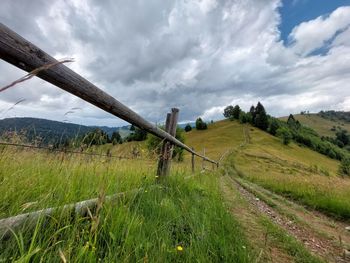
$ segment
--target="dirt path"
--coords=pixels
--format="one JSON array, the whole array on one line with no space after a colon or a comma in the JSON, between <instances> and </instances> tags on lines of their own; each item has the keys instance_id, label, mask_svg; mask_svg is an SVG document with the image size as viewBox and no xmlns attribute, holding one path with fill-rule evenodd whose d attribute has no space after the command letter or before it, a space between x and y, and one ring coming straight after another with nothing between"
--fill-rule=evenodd
<instances>
[{"instance_id":1,"label":"dirt path","mask_svg":"<svg viewBox=\"0 0 350 263\"><path fill-rule=\"evenodd\" d=\"M253 184L235 177L225 176L225 181L230 183L232 188L239 192L242 198L245 199L251 208L261 214L266 216L274 223L286 231L290 235L301 242L313 254L329 262L350 262L348 251L350 240L350 232L345 230L346 225L341 222L337 222L317 212L308 211L304 208L298 205ZM227 188L222 190L227 192ZM272 262L280 262L274 260ZM293 259L288 261L294 261Z\"/></svg>"},{"instance_id":2,"label":"dirt path","mask_svg":"<svg viewBox=\"0 0 350 263\"><path fill-rule=\"evenodd\" d=\"M280 248L272 244L267 240L266 229L259 222L259 212L247 203L244 197L235 189L236 185L233 185L229 180L227 176L221 178L220 185L226 201L228 208L235 216L239 221L245 231L245 235L249 240L256 252L257 262L277 262L279 263L292 262L293 258Z\"/></svg>"}]
</instances>

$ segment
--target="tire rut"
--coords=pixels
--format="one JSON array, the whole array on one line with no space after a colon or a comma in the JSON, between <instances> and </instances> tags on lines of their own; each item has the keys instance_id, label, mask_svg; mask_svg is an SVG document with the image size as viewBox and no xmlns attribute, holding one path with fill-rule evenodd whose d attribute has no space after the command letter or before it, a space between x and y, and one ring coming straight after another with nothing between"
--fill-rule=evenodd
<instances>
[{"instance_id":1,"label":"tire rut","mask_svg":"<svg viewBox=\"0 0 350 263\"><path fill-rule=\"evenodd\" d=\"M251 192L246 189L239 181L229 176L228 177L230 180L244 198L251 204L261 213L266 215L272 221L287 231L290 235L294 236L297 240L301 241L312 253L324 259L328 262L343 263L350 262L350 258L345 254L346 250L344 251L341 245L334 242L316 232L312 229L304 225L302 225L286 216L281 214L262 200L257 197Z\"/></svg>"}]
</instances>

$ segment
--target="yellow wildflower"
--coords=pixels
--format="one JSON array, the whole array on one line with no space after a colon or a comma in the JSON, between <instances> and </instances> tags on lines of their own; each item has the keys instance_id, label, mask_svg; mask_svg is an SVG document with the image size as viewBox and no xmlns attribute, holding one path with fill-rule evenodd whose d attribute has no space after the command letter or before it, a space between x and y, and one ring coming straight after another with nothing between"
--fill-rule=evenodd
<instances>
[{"instance_id":1,"label":"yellow wildflower","mask_svg":"<svg viewBox=\"0 0 350 263\"><path fill-rule=\"evenodd\" d=\"M183 251L183 247L179 245L179 246L176 247L177 251Z\"/></svg>"}]
</instances>

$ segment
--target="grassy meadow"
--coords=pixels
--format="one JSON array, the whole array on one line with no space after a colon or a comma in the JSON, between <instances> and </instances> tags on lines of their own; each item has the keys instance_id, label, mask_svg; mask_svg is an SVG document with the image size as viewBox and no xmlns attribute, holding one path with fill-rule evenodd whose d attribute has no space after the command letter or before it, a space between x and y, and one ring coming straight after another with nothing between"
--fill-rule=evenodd
<instances>
[{"instance_id":1,"label":"grassy meadow","mask_svg":"<svg viewBox=\"0 0 350 263\"><path fill-rule=\"evenodd\" d=\"M208 130L200 131L194 130L186 134L186 144L193 147L200 152L204 151L208 157L217 160L225 153L225 166L218 172L201 172L202 160L196 157L195 177L191 173L191 155L186 152L184 162L172 162L172 176L162 183L156 183L156 160L154 155L148 153L144 143L136 142L113 146L108 144L91 150L97 152L132 157L135 149L139 153L137 158L132 160L82 155L76 155L1 146L0 151L0 219L49 207L55 207L92 198L125 192L124 197L112 202L108 202L101 198L99 202L100 208L86 216L74 216L58 211L54 213L49 221L40 220L34 229L24 229L19 233L13 233L11 239L0 242L0 262L16 261L21 262L116 262L255 262L258 252L245 237L244 229L236 216L228 211L220 185L222 173L230 175L230 169L235 169L240 176L275 192L295 200L307 206L347 220L350 220L350 180L337 175L339 162L293 143L288 146L283 145L279 139L248 125L242 125L235 121L226 120L210 124ZM205 168L212 169L212 165L205 162Z\"/></svg>"},{"instance_id":2,"label":"grassy meadow","mask_svg":"<svg viewBox=\"0 0 350 263\"><path fill-rule=\"evenodd\" d=\"M60 206L65 204L120 192L126 192L124 197L114 202L104 202L102 197L99 203L101 208L84 217L74 216L57 211L49 221L39 221L34 229L24 229L19 233L14 233L9 240L0 242L0 262L121 262L220 262L224 261L243 262L252 262L254 254L246 240L238 222L227 210L223 203L218 184L218 177L213 174L203 173L199 176L191 176L190 169L186 164L178 165L173 163L172 176L162 183L156 183L155 172L156 162L152 160L118 160L80 155L71 155L34 150L29 150L2 146L0 158L0 218L3 218L48 207ZM140 190L128 192L135 188Z\"/></svg>"}]
</instances>

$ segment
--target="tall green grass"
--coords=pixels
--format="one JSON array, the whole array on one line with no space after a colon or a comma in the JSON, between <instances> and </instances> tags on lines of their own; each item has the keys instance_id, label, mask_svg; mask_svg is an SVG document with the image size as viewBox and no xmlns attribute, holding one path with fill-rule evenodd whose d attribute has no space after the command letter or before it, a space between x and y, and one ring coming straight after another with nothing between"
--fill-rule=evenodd
<instances>
[{"instance_id":1,"label":"tall green grass","mask_svg":"<svg viewBox=\"0 0 350 263\"><path fill-rule=\"evenodd\" d=\"M189 174L173 165L173 175L161 184L155 184L155 162L124 161L101 159L85 159L85 157L69 156L18 150L6 148L0 158L1 184L0 210L1 218L20 213L82 200L102 195L106 195L137 188L140 191L127 193L124 197L114 202L101 202L101 208L85 217L76 216L58 212L53 215L51 219L39 222L35 229L25 229L19 233L13 233L12 238L0 244L0 261L43 262L120 262L251 262L253 257L239 225L224 207L218 185L218 178L212 174L203 174L184 180Z\"/></svg>"},{"instance_id":2,"label":"tall green grass","mask_svg":"<svg viewBox=\"0 0 350 263\"><path fill-rule=\"evenodd\" d=\"M275 164L253 161L249 161L242 155L234 157L236 158L231 157L231 165L235 166L240 176L245 178L265 188L289 198L297 201L313 209L318 210L334 217L346 220L350 220L350 180L345 178L313 174L308 171L296 170L286 162L281 170L280 166Z\"/></svg>"}]
</instances>

